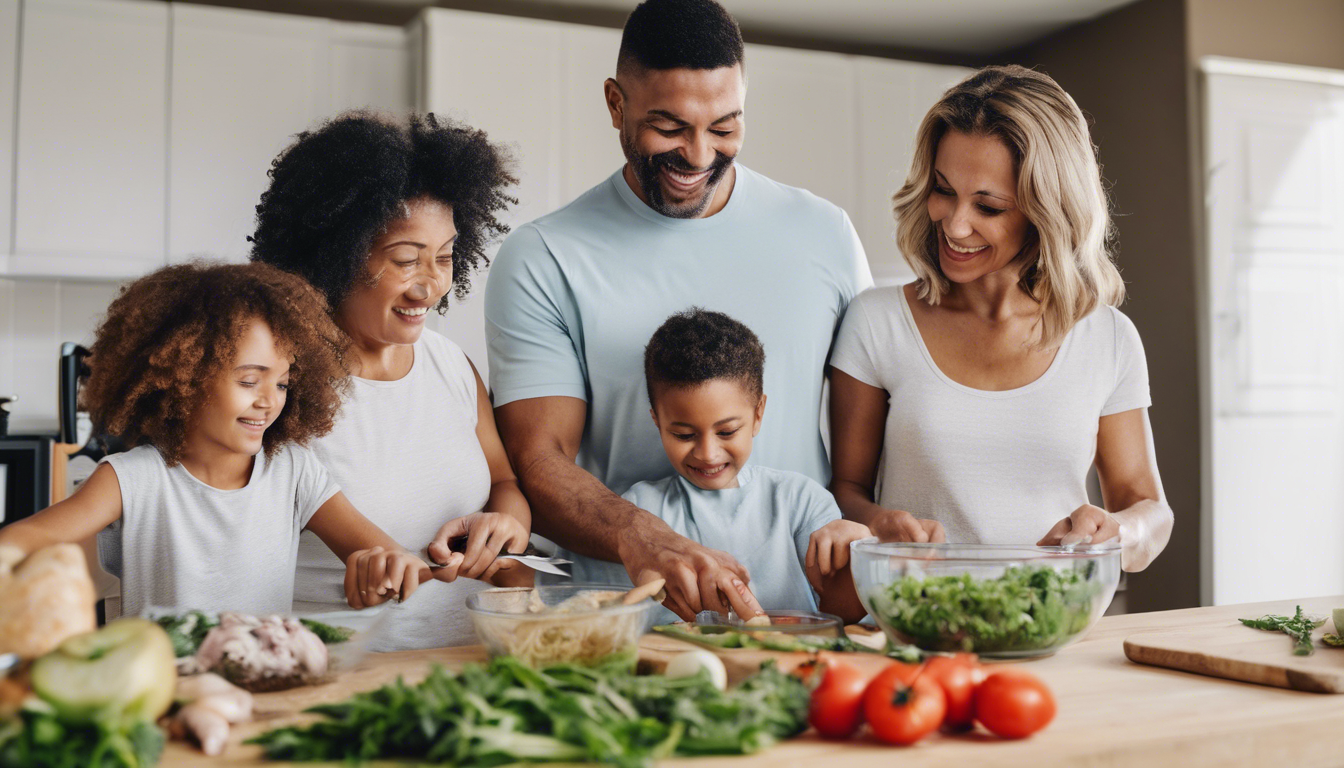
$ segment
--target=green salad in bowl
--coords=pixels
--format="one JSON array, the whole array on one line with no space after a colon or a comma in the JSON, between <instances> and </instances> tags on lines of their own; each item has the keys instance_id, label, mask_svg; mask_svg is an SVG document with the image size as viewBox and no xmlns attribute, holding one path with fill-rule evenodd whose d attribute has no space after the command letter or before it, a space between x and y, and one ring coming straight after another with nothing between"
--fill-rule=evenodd
<instances>
[{"instance_id":1,"label":"green salad in bowl","mask_svg":"<svg viewBox=\"0 0 1344 768\"><path fill-rule=\"evenodd\" d=\"M870 538L851 544L851 560L856 588L867 610L893 642L911 644L928 651L971 652L989 657L1018 658L1049 654L1081 637L1103 613L1112 599L1120 575L1120 548L1114 543L1082 548L886 543Z\"/></svg>"}]
</instances>

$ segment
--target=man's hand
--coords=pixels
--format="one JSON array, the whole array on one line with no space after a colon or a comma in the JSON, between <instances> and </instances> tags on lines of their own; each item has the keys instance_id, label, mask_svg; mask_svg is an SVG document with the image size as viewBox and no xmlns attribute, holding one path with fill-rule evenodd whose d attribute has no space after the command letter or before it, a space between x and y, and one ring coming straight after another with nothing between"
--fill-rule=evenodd
<instances>
[{"instance_id":1,"label":"man's hand","mask_svg":"<svg viewBox=\"0 0 1344 768\"><path fill-rule=\"evenodd\" d=\"M622 560L634 584L639 585L657 578L665 578L667 595L664 605L685 621L692 621L700 610L709 610L725 614L731 609L745 619L764 613L748 586L751 577L744 567L727 553L705 547L666 528L662 531L648 531L634 525L622 539L621 546Z\"/></svg>"},{"instance_id":2,"label":"man's hand","mask_svg":"<svg viewBox=\"0 0 1344 768\"><path fill-rule=\"evenodd\" d=\"M868 523L869 527L881 542L946 543L946 535L941 523L934 520L918 519L908 512L900 510L886 510Z\"/></svg>"}]
</instances>

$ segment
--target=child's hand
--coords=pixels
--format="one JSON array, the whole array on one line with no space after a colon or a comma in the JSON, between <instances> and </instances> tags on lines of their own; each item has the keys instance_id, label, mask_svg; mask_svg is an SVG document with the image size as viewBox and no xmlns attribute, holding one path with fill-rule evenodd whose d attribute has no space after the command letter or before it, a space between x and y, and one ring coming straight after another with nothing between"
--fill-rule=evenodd
<instances>
[{"instance_id":1,"label":"child's hand","mask_svg":"<svg viewBox=\"0 0 1344 768\"><path fill-rule=\"evenodd\" d=\"M818 593L823 592L823 579L841 571L849 565L849 543L873 535L868 527L859 523L843 519L831 522L816 531L811 535L805 559L805 569L809 582Z\"/></svg>"},{"instance_id":2,"label":"child's hand","mask_svg":"<svg viewBox=\"0 0 1344 768\"><path fill-rule=\"evenodd\" d=\"M487 581L501 586L494 578L502 569L518 567L531 571L517 561L497 559L501 552L521 553L528 545L529 531L513 517L501 513L479 512L452 520L443 525L427 548L427 553L434 562L445 566L434 570L434 578L449 583L460 576ZM449 543L465 536L466 542L465 552L453 552ZM522 586L520 583L506 586Z\"/></svg>"},{"instance_id":3,"label":"child's hand","mask_svg":"<svg viewBox=\"0 0 1344 768\"><path fill-rule=\"evenodd\" d=\"M368 549L356 551L348 557L345 590L348 604L353 608L360 609L381 604L390 599L408 600L420 583L422 572L428 573L429 566L417 556L403 550L387 550L379 545Z\"/></svg>"}]
</instances>

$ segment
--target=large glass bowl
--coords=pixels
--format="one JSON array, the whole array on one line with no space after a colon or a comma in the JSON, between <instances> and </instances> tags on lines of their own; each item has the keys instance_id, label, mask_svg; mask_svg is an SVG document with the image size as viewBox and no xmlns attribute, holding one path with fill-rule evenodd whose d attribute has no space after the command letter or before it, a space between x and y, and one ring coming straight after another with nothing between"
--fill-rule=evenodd
<instances>
[{"instance_id":1,"label":"large glass bowl","mask_svg":"<svg viewBox=\"0 0 1344 768\"><path fill-rule=\"evenodd\" d=\"M534 612L533 588L503 588L487 590L467 596L466 606L477 634L491 658L510 654L535 669L561 663L575 663L589 666L623 659L632 669L637 662L639 638L650 629L656 604L650 598L631 605L614 605L562 612L554 611ZM597 584L566 584L535 587L536 597L550 609L586 592L611 592L618 596L629 587Z\"/></svg>"},{"instance_id":2,"label":"large glass bowl","mask_svg":"<svg viewBox=\"0 0 1344 768\"><path fill-rule=\"evenodd\" d=\"M1022 658L1049 654L1080 638L1103 615L1114 594L1120 575L1120 546L1117 542L1079 548L940 544L880 543L872 537L851 543L851 570L861 602L893 643L912 644L927 651L972 652L991 658Z\"/></svg>"}]
</instances>

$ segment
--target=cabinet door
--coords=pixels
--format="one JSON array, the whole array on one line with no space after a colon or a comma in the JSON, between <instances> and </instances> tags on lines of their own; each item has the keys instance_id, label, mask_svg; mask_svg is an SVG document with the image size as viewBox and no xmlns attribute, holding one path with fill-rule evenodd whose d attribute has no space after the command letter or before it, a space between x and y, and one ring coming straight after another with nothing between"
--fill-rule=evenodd
<instances>
[{"instance_id":1,"label":"cabinet door","mask_svg":"<svg viewBox=\"0 0 1344 768\"><path fill-rule=\"evenodd\" d=\"M129 0L27 0L23 12L16 157L15 252L10 263L10 273L123 278L162 264L164 253L168 14L167 4Z\"/></svg>"},{"instance_id":2,"label":"cabinet door","mask_svg":"<svg viewBox=\"0 0 1344 768\"><path fill-rule=\"evenodd\" d=\"M562 86L563 172L560 204L567 203L604 180L625 164L625 158L620 146L618 131L612 126L604 95L604 81L614 76L621 37L621 30L568 24L564 31L565 78Z\"/></svg>"},{"instance_id":3,"label":"cabinet door","mask_svg":"<svg viewBox=\"0 0 1344 768\"><path fill-rule=\"evenodd\" d=\"M852 60L839 54L784 49L769 46L749 45L745 54L748 82L745 109L746 133L741 157L743 164L781 183L806 189L852 213L856 199L854 85Z\"/></svg>"},{"instance_id":4,"label":"cabinet door","mask_svg":"<svg viewBox=\"0 0 1344 768\"><path fill-rule=\"evenodd\" d=\"M19 0L0 0L0 259L12 252L12 210L15 96L17 85Z\"/></svg>"},{"instance_id":5,"label":"cabinet door","mask_svg":"<svg viewBox=\"0 0 1344 768\"><path fill-rule=\"evenodd\" d=\"M917 129L929 109L945 90L971 71L967 68L912 63L872 58L860 58L855 61L858 122L856 132L859 160L857 167L859 199L853 212L855 226L864 244L875 281L879 285L901 284L913 280L913 273L897 249L895 241L895 223L891 207L893 194L904 184L910 168Z\"/></svg>"},{"instance_id":6,"label":"cabinet door","mask_svg":"<svg viewBox=\"0 0 1344 768\"><path fill-rule=\"evenodd\" d=\"M514 228L553 210L560 204L562 113L560 93L563 25L550 22L430 8L422 15L425 70L423 109L458 119L487 132L492 141L512 145L520 184L512 191L521 201L502 218ZM459 344L483 376L488 378L482 298L485 274L475 278L473 295L463 303L455 303L445 319L435 320L432 326Z\"/></svg>"},{"instance_id":7,"label":"cabinet door","mask_svg":"<svg viewBox=\"0 0 1344 768\"><path fill-rule=\"evenodd\" d=\"M172 5L173 24L168 254L173 262L200 256L242 262L250 249L246 239L255 229L255 207L268 182L267 173L274 158L293 138L329 112L328 45L331 21L181 4Z\"/></svg>"},{"instance_id":8,"label":"cabinet door","mask_svg":"<svg viewBox=\"0 0 1344 768\"><path fill-rule=\"evenodd\" d=\"M406 32L400 27L370 24L336 23L332 25L330 48L331 102L329 111L333 114L348 109L369 108L399 114L405 114L413 105L411 69L412 63L409 53Z\"/></svg>"}]
</instances>

